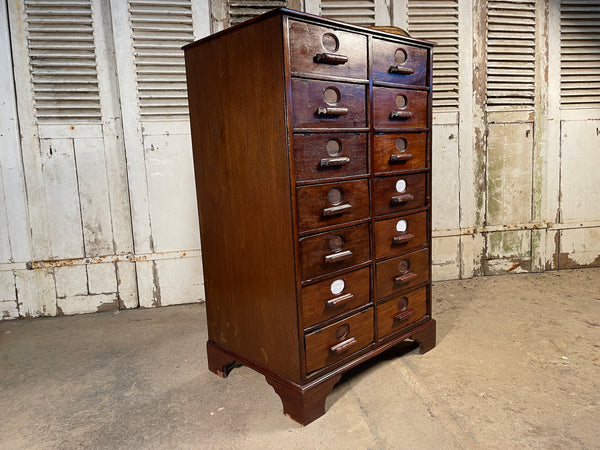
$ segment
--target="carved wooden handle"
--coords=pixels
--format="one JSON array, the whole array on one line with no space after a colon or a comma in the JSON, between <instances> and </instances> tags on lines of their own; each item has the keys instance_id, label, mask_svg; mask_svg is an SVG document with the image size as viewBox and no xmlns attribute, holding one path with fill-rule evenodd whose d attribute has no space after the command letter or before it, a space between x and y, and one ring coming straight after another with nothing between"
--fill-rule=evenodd
<instances>
[{"instance_id":1,"label":"carved wooden handle","mask_svg":"<svg viewBox=\"0 0 600 450\"><path fill-rule=\"evenodd\" d=\"M345 340L331 347L330 350L332 353L339 354L343 353L345 351L357 343L357 340L353 337L350 338Z\"/></svg>"},{"instance_id":2,"label":"carved wooden handle","mask_svg":"<svg viewBox=\"0 0 600 450\"><path fill-rule=\"evenodd\" d=\"M327 217L342 214L352 208L352 205L347 203L348 204L344 204L326 208L322 209L322 216Z\"/></svg>"},{"instance_id":3,"label":"carved wooden handle","mask_svg":"<svg viewBox=\"0 0 600 450\"><path fill-rule=\"evenodd\" d=\"M413 309L407 309L395 315L393 318L394 321L400 321L404 320L409 317L415 314Z\"/></svg>"},{"instance_id":4,"label":"carved wooden handle","mask_svg":"<svg viewBox=\"0 0 600 450\"><path fill-rule=\"evenodd\" d=\"M348 259L352 258L353 254L351 250L346 250L346 251L335 253L330 254L325 256L324 259L325 263L335 263L347 260Z\"/></svg>"},{"instance_id":5,"label":"carved wooden handle","mask_svg":"<svg viewBox=\"0 0 600 450\"><path fill-rule=\"evenodd\" d=\"M411 240L415 237L412 233L405 233L405 234L398 236L394 236L392 239L392 245L399 245L404 244Z\"/></svg>"},{"instance_id":6,"label":"carved wooden handle","mask_svg":"<svg viewBox=\"0 0 600 450\"><path fill-rule=\"evenodd\" d=\"M342 166L347 164L351 161L349 157L334 157L332 158L322 158L320 161L320 166L323 167L331 167Z\"/></svg>"},{"instance_id":7,"label":"carved wooden handle","mask_svg":"<svg viewBox=\"0 0 600 450\"><path fill-rule=\"evenodd\" d=\"M390 119L401 120L407 119L413 117L413 112L411 111L397 110L390 112Z\"/></svg>"},{"instance_id":8,"label":"carved wooden handle","mask_svg":"<svg viewBox=\"0 0 600 450\"><path fill-rule=\"evenodd\" d=\"M409 272L404 274L394 277L394 284L396 285L405 283L417 277L418 275L413 272Z\"/></svg>"},{"instance_id":9,"label":"carved wooden handle","mask_svg":"<svg viewBox=\"0 0 600 450\"><path fill-rule=\"evenodd\" d=\"M401 163L409 160L413 158L413 155L410 153L395 153L391 155L390 156L389 162L392 163Z\"/></svg>"},{"instance_id":10,"label":"carved wooden handle","mask_svg":"<svg viewBox=\"0 0 600 450\"><path fill-rule=\"evenodd\" d=\"M347 115L349 112L348 108L344 107L318 107L317 110L317 115L320 116L336 116Z\"/></svg>"},{"instance_id":11,"label":"carved wooden handle","mask_svg":"<svg viewBox=\"0 0 600 450\"><path fill-rule=\"evenodd\" d=\"M314 61L317 63L321 63L335 65L342 65L348 62L348 57L346 56L329 53L319 53L314 56Z\"/></svg>"},{"instance_id":12,"label":"carved wooden handle","mask_svg":"<svg viewBox=\"0 0 600 450\"><path fill-rule=\"evenodd\" d=\"M393 65L389 67L389 73L396 74L405 75L409 75L414 73L414 68L410 67L394 65Z\"/></svg>"},{"instance_id":13,"label":"carved wooden handle","mask_svg":"<svg viewBox=\"0 0 600 450\"><path fill-rule=\"evenodd\" d=\"M347 294L331 299L326 302L326 307L329 308L333 308L354 298L354 297L352 293L347 293Z\"/></svg>"},{"instance_id":14,"label":"carved wooden handle","mask_svg":"<svg viewBox=\"0 0 600 450\"><path fill-rule=\"evenodd\" d=\"M409 193L395 196L394 195L391 199L391 204L394 205L398 205L414 200L414 195Z\"/></svg>"}]
</instances>

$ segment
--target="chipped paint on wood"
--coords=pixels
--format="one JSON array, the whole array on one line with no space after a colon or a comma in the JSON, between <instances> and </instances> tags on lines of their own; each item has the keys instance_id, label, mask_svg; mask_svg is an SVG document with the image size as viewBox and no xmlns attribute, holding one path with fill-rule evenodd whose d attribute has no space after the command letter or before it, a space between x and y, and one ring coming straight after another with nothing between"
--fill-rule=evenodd
<instances>
[{"instance_id":1,"label":"chipped paint on wood","mask_svg":"<svg viewBox=\"0 0 600 450\"><path fill-rule=\"evenodd\" d=\"M600 266L600 228L585 228L581 229L561 230L560 235L560 251L558 264L560 269L578 268L585 267L596 267Z\"/></svg>"},{"instance_id":2,"label":"chipped paint on wood","mask_svg":"<svg viewBox=\"0 0 600 450\"><path fill-rule=\"evenodd\" d=\"M507 258L511 259L518 258L529 258L531 250L531 231L527 230L511 231L488 233L486 234L487 242L487 250L486 255L488 259L496 259Z\"/></svg>"},{"instance_id":3,"label":"chipped paint on wood","mask_svg":"<svg viewBox=\"0 0 600 450\"><path fill-rule=\"evenodd\" d=\"M452 236L450 237L433 238L432 243L432 277L434 281L438 281L456 279L460 277L459 269L460 265L458 260L460 253L460 236Z\"/></svg>"},{"instance_id":4,"label":"chipped paint on wood","mask_svg":"<svg viewBox=\"0 0 600 450\"><path fill-rule=\"evenodd\" d=\"M441 229L454 229L459 228L460 214L460 206L459 202L460 194L460 178L458 136L458 125L438 125L433 127L432 144L434 151L432 171L432 225L434 230Z\"/></svg>"}]
</instances>

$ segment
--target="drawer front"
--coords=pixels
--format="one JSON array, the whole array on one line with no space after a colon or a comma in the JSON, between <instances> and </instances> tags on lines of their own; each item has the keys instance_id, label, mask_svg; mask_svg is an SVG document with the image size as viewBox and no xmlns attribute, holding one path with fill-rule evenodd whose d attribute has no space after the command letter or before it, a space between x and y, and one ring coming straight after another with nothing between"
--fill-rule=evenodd
<instances>
[{"instance_id":1,"label":"drawer front","mask_svg":"<svg viewBox=\"0 0 600 450\"><path fill-rule=\"evenodd\" d=\"M427 313L426 288L422 288L401 296L395 297L384 303L377 305L377 319L378 341L405 328L409 325L423 318Z\"/></svg>"},{"instance_id":2,"label":"drawer front","mask_svg":"<svg viewBox=\"0 0 600 450\"><path fill-rule=\"evenodd\" d=\"M375 216L403 211L425 206L427 202L426 188L427 174L423 173L420 174L414 174L374 179L373 208Z\"/></svg>"},{"instance_id":3,"label":"drawer front","mask_svg":"<svg viewBox=\"0 0 600 450\"><path fill-rule=\"evenodd\" d=\"M427 243L427 212L421 212L419 213L401 216L391 219L375 222L374 228L375 246L375 258L381 258L388 257L404 253Z\"/></svg>"},{"instance_id":4,"label":"drawer front","mask_svg":"<svg viewBox=\"0 0 600 450\"><path fill-rule=\"evenodd\" d=\"M293 134L293 148L295 163L296 179L299 181L324 179L368 174L367 155L367 135L363 133L340 133L328 134Z\"/></svg>"},{"instance_id":5,"label":"drawer front","mask_svg":"<svg viewBox=\"0 0 600 450\"><path fill-rule=\"evenodd\" d=\"M382 262L376 264L376 285L377 299L382 298L392 294L400 292L429 280L429 249L425 249L414 252Z\"/></svg>"},{"instance_id":6,"label":"drawer front","mask_svg":"<svg viewBox=\"0 0 600 450\"><path fill-rule=\"evenodd\" d=\"M335 323L314 332L305 335L306 357L307 372L309 373L334 363L368 346L372 343L374 338L373 334L374 330L373 325L373 308L368 308L367 310Z\"/></svg>"},{"instance_id":7,"label":"drawer front","mask_svg":"<svg viewBox=\"0 0 600 450\"><path fill-rule=\"evenodd\" d=\"M402 129L427 128L427 99L428 95L427 91L409 90L379 87L373 87L373 94L374 99L373 108L373 120L375 129Z\"/></svg>"},{"instance_id":8,"label":"drawer front","mask_svg":"<svg viewBox=\"0 0 600 450\"><path fill-rule=\"evenodd\" d=\"M405 133L403 134L375 134L373 139L374 157L374 162L373 166L375 174L389 173L427 168L429 164L426 156L427 144L427 133Z\"/></svg>"},{"instance_id":9,"label":"drawer front","mask_svg":"<svg viewBox=\"0 0 600 450\"><path fill-rule=\"evenodd\" d=\"M349 182L331 183L322 185L297 187L298 228L301 233L329 226L342 224L356 220L369 218L369 193L368 180L358 180Z\"/></svg>"},{"instance_id":10,"label":"drawer front","mask_svg":"<svg viewBox=\"0 0 600 450\"><path fill-rule=\"evenodd\" d=\"M361 269L302 288L302 298L303 320L305 328L336 316L369 303L370 281L370 267Z\"/></svg>"},{"instance_id":11,"label":"drawer front","mask_svg":"<svg viewBox=\"0 0 600 450\"><path fill-rule=\"evenodd\" d=\"M356 226L319 234L300 239L299 244L302 279L309 280L315 277L355 266L370 260L370 249L369 224Z\"/></svg>"},{"instance_id":12,"label":"drawer front","mask_svg":"<svg viewBox=\"0 0 600 450\"><path fill-rule=\"evenodd\" d=\"M294 78L291 83L292 87L292 120L294 128L347 128L366 127L367 122L366 107L366 86L364 85L302 79Z\"/></svg>"},{"instance_id":13,"label":"drawer front","mask_svg":"<svg viewBox=\"0 0 600 450\"><path fill-rule=\"evenodd\" d=\"M427 50L425 49L379 39L373 39L373 78L375 82L379 81L402 84L425 86L427 82Z\"/></svg>"},{"instance_id":14,"label":"drawer front","mask_svg":"<svg viewBox=\"0 0 600 450\"><path fill-rule=\"evenodd\" d=\"M290 65L293 74L308 74L363 79L367 79L367 36L346 32L331 28L289 20L289 29Z\"/></svg>"}]
</instances>

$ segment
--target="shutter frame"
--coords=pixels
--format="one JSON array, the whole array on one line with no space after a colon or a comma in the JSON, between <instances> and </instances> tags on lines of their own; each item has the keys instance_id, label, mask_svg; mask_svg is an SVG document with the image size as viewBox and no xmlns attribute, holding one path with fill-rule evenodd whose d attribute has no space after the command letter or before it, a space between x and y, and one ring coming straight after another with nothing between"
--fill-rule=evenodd
<instances>
[{"instance_id":1,"label":"shutter frame","mask_svg":"<svg viewBox=\"0 0 600 450\"><path fill-rule=\"evenodd\" d=\"M376 4L375 0L369 0L365 1L361 0L321 0L321 15L328 18L357 25L372 26L376 25Z\"/></svg>"}]
</instances>

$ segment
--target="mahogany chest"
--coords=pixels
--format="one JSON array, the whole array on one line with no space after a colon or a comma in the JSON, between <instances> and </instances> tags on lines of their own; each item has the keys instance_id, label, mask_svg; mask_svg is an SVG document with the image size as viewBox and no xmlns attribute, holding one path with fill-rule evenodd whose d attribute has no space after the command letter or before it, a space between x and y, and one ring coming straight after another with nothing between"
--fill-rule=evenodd
<instances>
[{"instance_id":1,"label":"mahogany chest","mask_svg":"<svg viewBox=\"0 0 600 450\"><path fill-rule=\"evenodd\" d=\"M324 414L325 398L345 371L406 340L418 342L422 354L435 346L435 324L431 312L431 43L283 9L279 9L184 47L186 66L208 320L208 368L225 378L235 361L261 372L282 399L284 413L304 425Z\"/></svg>"}]
</instances>

